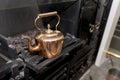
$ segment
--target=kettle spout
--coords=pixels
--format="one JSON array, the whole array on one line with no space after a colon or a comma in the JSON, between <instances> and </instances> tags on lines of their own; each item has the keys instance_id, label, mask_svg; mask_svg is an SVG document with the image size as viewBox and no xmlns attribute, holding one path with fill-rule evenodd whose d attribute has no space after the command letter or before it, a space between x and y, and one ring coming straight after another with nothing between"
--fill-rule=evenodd
<instances>
[{"instance_id":1,"label":"kettle spout","mask_svg":"<svg viewBox=\"0 0 120 80\"><path fill-rule=\"evenodd\" d=\"M40 51L41 46L39 42L37 45L33 46L32 45L32 41L30 37L28 36L22 35L22 39L27 39L28 41L28 50L31 52L35 52Z\"/></svg>"}]
</instances>

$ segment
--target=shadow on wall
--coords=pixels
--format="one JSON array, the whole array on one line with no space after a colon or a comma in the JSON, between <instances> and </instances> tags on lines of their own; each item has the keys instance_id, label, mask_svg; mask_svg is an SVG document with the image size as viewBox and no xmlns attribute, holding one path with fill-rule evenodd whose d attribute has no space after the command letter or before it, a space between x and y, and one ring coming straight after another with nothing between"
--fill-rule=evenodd
<instances>
[{"instance_id":1,"label":"shadow on wall","mask_svg":"<svg viewBox=\"0 0 120 80\"><path fill-rule=\"evenodd\" d=\"M36 16L39 12L39 10L35 1L33 0L23 0L17 1L19 0L13 0L12 2L8 0L3 0L5 1L0 2L0 34L2 34L6 36L8 36L13 35L17 33L24 32L29 29L32 29L33 27L33 22L35 16L36 18Z\"/></svg>"}]
</instances>

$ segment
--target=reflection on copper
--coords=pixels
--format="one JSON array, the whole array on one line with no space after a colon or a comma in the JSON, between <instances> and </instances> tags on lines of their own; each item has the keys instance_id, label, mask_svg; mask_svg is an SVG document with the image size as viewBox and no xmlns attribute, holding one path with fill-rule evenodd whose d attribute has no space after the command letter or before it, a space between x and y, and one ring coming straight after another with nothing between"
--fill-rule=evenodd
<instances>
[{"instance_id":1,"label":"reflection on copper","mask_svg":"<svg viewBox=\"0 0 120 80\"><path fill-rule=\"evenodd\" d=\"M30 37L28 36L26 36L22 35L23 40L24 39L27 39L28 41L28 48L30 52L39 52L40 55L46 58L51 58L55 57L61 53L63 42L64 37L62 33L61 32L57 30L57 27L60 22L60 17L57 13L56 11L54 12L52 12L40 14L38 15L34 22L35 27L40 31L37 35L36 33L35 40L35 45L32 45L32 41ZM42 31L37 25L37 23L36 23L38 19L46 17L50 17L48 16L56 16L58 17L58 21L56 25L56 30L54 30L54 31L50 29L50 24L48 24L48 29L46 31Z\"/></svg>"}]
</instances>

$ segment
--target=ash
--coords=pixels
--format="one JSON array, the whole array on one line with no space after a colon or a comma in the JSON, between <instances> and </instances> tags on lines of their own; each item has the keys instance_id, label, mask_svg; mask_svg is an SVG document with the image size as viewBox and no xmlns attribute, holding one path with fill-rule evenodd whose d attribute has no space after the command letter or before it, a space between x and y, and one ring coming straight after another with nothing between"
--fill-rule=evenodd
<instances>
[{"instance_id":1,"label":"ash","mask_svg":"<svg viewBox=\"0 0 120 80\"><path fill-rule=\"evenodd\" d=\"M14 36L10 37L8 37L8 41L9 47L13 48L13 49L17 50L17 53L21 53L26 54L24 53L29 53L28 50L28 41L26 39L22 39L21 35L22 37L22 35L26 35L30 37L31 37L33 45L35 42L34 40L33 40L36 33L38 33L38 31L36 30L30 30L24 33L18 34Z\"/></svg>"}]
</instances>

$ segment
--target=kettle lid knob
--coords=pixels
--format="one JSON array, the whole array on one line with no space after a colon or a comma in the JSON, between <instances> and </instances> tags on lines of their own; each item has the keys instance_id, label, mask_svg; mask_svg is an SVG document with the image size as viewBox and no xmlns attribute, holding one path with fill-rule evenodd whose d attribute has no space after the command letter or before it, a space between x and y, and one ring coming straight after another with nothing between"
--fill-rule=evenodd
<instances>
[{"instance_id":1,"label":"kettle lid knob","mask_svg":"<svg viewBox=\"0 0 120 80\"><path fill-rule=\"evenodd\" d=\"M50 30L50 24L47 25L48 30Z\"/></svg>"},{"instance_id":2,"label":"kettle lid knob","mask_svg":"<svg viewBox=\"0 0 120 80\"><path fill-rule=\"evenodd\" d=\"M50 24L48 24L47 27L47 31L45 32L49 33L52 33L53 32L50 28Z\"/></svg>"}]
</instances>

